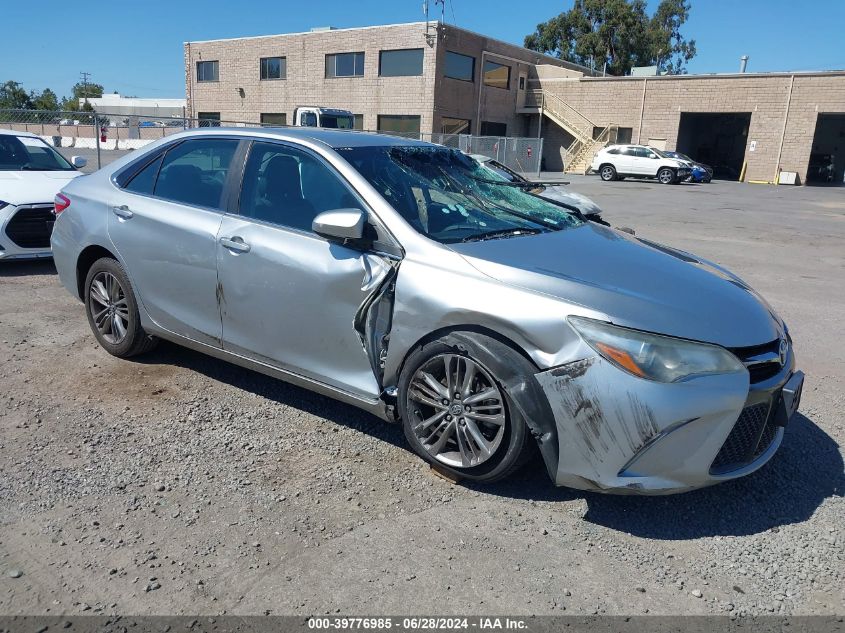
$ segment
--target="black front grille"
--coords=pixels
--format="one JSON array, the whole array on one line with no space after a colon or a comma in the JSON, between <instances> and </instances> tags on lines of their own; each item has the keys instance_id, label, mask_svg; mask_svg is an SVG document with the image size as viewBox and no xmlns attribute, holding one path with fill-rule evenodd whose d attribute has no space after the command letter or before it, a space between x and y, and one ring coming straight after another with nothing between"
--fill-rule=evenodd
<instances>
[{"instance_id":1,"label":"black front grille","mask_svg":"<svg viewBox=\"0 0 845 633\"><path fill-rule=\"evenodd\" d=\"M6 227L6 233L11 241L21 248L49 248L55 217L52 206L41 207L25 208L18 210L8 223Z\"/></svg>"},{"instance_id":2,"label":"black front grille","mask_svg":"<svg viewBox=\"0 0 845 633\"><path fill-rule=\"evenodd\" d=\"M754 384L768 379L778 374L783 367L778 361L772 362L753 363L751 359L767 354L773 355L776 360L779 354L780 338L765 344L747 347L731 348L730 351L739 358L748 369L750 378L750 383Z\"/></svg>"},{"instance_id":3,"label":"black front grille","mask_svg":"<svg viewBox=\"0 0 845 633\"><path fill-rule=\"evenodd\" d=\"M722 474L736 470L752 462L766 451L775 439L777 434L777 427L770 413L770 402L765 402L745 407L712 464L710 468L710 474Z\"/></svg>"}]
</instances>

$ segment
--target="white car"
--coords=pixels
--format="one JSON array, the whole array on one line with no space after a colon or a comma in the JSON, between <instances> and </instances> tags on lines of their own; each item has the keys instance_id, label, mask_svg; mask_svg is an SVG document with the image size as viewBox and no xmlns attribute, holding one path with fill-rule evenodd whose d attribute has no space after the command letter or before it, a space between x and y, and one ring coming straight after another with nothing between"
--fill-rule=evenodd
<instances>
[{"instance_id":1,"label":"white car","mask_svg":"<svg viewBox=\"0 0 845 633\"><path fill-rule=\"evenodd\" d=\"M691 166L685 161L669 157L661 151L652 147L641 145L612 145L601 149L596 155L591 166L591 170L599 174L603 181L611 181L627 177L648 178L655 178L663 184L676 184L683 181L691 175Z\"/></svg>"},{"instance_id":2,"label":"white car","mask_svg":"<svg viewBox=\"0 0 845 633\"><path fill-rule=\"evenodd\" d=\"M50 239L55 218L54 209L54 199L63 186L72 179L82 175L77 169L86 165L86 158L74 156L70 162L38 136L30 133L0 129L0 260L51 257Z\"/></svg>"},{"instance_id":3,"label":"white car","mask_svg":"<svg viewBox=\"0 0 845 633\"><path fill-rule=\"evenodd\" d=\"M534 186L528 191L541 198L575 208L583 214L586 219L603 224L608 224L601 219L602 210L594 201L583 195L566 189L560 184L530 181L499 162L487 156L478 154L469 155L488 170L494 179L499 179L514 183L523 183L528 186Z\"/></svg>"}]
</instances>

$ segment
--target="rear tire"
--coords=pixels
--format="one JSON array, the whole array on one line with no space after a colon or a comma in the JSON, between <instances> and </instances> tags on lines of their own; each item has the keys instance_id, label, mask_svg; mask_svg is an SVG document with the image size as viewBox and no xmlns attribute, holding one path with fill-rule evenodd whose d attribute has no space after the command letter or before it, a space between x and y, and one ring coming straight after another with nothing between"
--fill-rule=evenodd
<instances>
[{"instance_id":1,"label":"rear tire","mask_svg":"<svg viewBox=\"0 0 845 633\"><path fill-rule=\"evenodd\" d=\"M457 478L486 483L497 481L508 476L525 463L536 449L528 427L497 376L497 368L506 363L531 377L534 372L527 360L507 345L482 334L463 332L455 332L428 343L411 352L400 375L398 404L406 439L417 454L434 466Z\"/></svg>"},{"instance_id":2,"label":"rear tire","mask_svg":"<svg viewBox=\"0 0 845 633\"><path fill-rule=\"evenodd\" d=\"M672 169L668 168L661 168L657 174L657 178L661 184L674 184L678 181L675 173Z\"/></svg>"},{"instance_id":3,"label":"rear tire","mask_svg":"<svg viewBox=\"0 0 845 633\"><path fill-rule=\"evenodd\" d=\"M601 166L599 170L600 176L603 181L607 182L612 181L617 179L617 172L614 166L606 164Z\"/></svg>"},{"instance_id":4,"label":"rear tire","mask_svg":"<svg viewBox=\"0 0 845 633\"><path fill-rule=\"evenodd\" d=\"M134 294L126 272L118 261L107 256L94 262L87 274L85 284L85 303L88 320L93 333L99 344L109 353L120 358L126 358L150 351L158 344L158 339L147 334L141 325L139 312Z\"/></svg>"}]
</instances>

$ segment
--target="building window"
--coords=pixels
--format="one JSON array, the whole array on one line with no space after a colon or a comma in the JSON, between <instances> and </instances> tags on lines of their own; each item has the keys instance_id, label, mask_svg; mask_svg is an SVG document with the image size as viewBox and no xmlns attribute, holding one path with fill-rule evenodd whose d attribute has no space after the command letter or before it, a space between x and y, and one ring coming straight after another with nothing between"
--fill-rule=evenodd
<instances>
[{"instance_id":1,"label":"building window","mask_svg":"<svg viewBox=\"0 0 845 633\"><path fill-rule=\"evenodd\" d=\"M423 74L423 64L424 52L422 48L417 49L389 50L380 51L379 64L379 76L387 77L404 76L419 76Z\"/></svg>"},{"instance_id":2,"label":"building window","mask_svg":"<svg viewBox=\"0 0 845 633\"><path fill-rule=\"evenodd\" d=\"M279 126L286 126L286 113L260 113L260 121L262 125Z\"/></svg>"},{"instance_id":3,"label":"building window","mask_svg":"<svg viewBox=\"0 0 845 633\"><path fill-rule=\"evenodd\" d=\"M269 57L260 59L260 80L286 79L286 57Z\"/></svg>"},{"instance_id":4,"label":"building window","mask_svg":"<svg viewBox=\"0 0 845 633\"><path fill-rule=\"evenodd\" d=\"M358 130L362 130L364 129L363 125L363 121L364 115L362 114L354 114L353 129Z\"/></svg>"},{"instance_id":5,"label":"building window","mask_svg":"<svg viewBox=\"0 0 845 633\"><path fill-rule=\"evenodd\" d=\"M360 76L364 75L364 52L356 52L354 53L348 53L330 54L326 55L326 63L325 74L326 78L351 77Z\"/></svg>"},{"instance_id":6,"label":"building window","mask_svg":"<svg viewBox=\"0 0 845 633\"><path fill-rule=\"evenodd\" d=\"M421 125L421 117L418 115L378 115L377 120L377 127L379 132L407 136L419 136Z\"/></svg>"},{"instance_id":7,"label":"building window","mask_svg":"<svg viewBox=\"0 0 845 633\"><path fill-rule=\"evenodd\" d=\"M511 69L510 66L505 65L494 62L488 60L484 62L483 73L483 80L485 85L488 86L503 89L509 89L510 73Z\"/></svg>"},{"instance_id":8,"label":"building window","mask_svg":"<svg viewBox=\"0 0 845 633\"><path fill-rule=\"evenodd\" d=\"M219 61L200 61L196 63L197 71L197 82L215 81L219 80Z\"/></svg>"},{"instance_id":9,"label":"building window","mask_svg":"<svg viewBox=\"0 0 845 633\"><path fill-rule=\"evenodd\" d=\"M525 76L520 76L519 79L519 90L525 90L525 86L526 80Z\"/></svg>"},{"instance_id":10,"label":"building window","mask_svg":"<svg viewBox=\"0 0 845 633\"><path fill-rule=\"evenodd\" d=\"M441 117L441 133L448 134L470 134L470 129L471 121L467 119L445 117Z\"/></svg>"},{"instance_id":11,"label":"building window","mask_svg":"<svg viewBox=\"0 0 845 633\"><path fill-rule=\"evenodd\" d=\"M220 127L220 112L199 112L198 115L199 123L199 127Z\"/></svg>"},{"instance_id":12,"label":"building window","mask_svg":"<svg viewBox=\"0 0 845 633\"><path fill-rule=\"evenodd\" d=\"M481 121L480 136L507 136L507 125L504 123L485 121Z\"/></svg>"},{"instance_id":13,"label":"building window","mask_svg":"<svg viewBox=\"0 0 845 633\"><path fill-rule=\"evenodd\" d=\"M444 76L450 78L471 82L474 81L474 68L475 58L470 56L464 55L446 50L444 70Z\"/></svg>"}]
</instances>

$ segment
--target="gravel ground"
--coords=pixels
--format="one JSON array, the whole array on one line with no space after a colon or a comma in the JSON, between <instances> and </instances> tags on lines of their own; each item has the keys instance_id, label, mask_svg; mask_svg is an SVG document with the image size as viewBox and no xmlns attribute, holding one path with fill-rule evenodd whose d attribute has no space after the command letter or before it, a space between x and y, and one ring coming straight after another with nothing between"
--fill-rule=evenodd
<instances>
[{"instance_id":1,"label":"gravel ground","mask_svg":"<svg viewBox=\"0 0 845 633\"><path fill-rule=\"evenodd\" d=\"M94 344L81 305L60 288L51 263L4 264L0 272L0 614L261 614L379 613L616 614L845 614L845 521L842 418L845 346L839 330L845 321L845 253L842 248L845 194L842 189L775 188L725 183L671 187L639 182L602 183L594 178L573 178L573 188L597 199L613 224L633 226L639 234L688 249L727 265L758 288L789 322L807 381L801 412L790 423L782 449L768 466L742 480L674 497L612 497L553 487L539 464L529 466L507 482L484 488L455 485L437 477L405 447L400 428L314 394L168 344L133 363L112 358Z\"/></svg>"}]
</instances>

